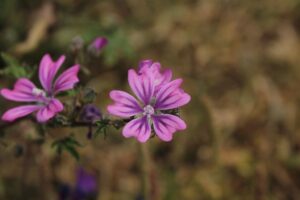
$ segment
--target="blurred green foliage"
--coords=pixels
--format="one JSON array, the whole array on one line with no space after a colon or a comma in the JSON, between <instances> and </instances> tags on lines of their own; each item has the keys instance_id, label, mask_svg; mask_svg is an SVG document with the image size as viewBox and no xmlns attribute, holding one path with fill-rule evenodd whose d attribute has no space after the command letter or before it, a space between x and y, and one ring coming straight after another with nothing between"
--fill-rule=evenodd
<instances>
[{"instance_id":1,"label":"blurred green foliage","mask_svg":"<svg viewBox=\"0 0 300 200\"><path fill-rule=\"evenodd\" d=\"M61 155L63 151L67 151L71 155L77 160L81 159L80 158L80 156L77 150L76 151L76 147L80 147L81 146L79 142L72 136L69 136L62 139L60 139L52 143L52 148L54 148L59 155Z\"/></svg>"},{"instance_id":2,"label":"blurred green foliage","mask_svg":"<svg viewBox=\"0 0 300 200\"><path fill-rule=\"evenodd\" d=\"M18 61L16 58L14 58L8 54L4 53L1 54L2 58L6 64L5 68L1 70L0 71L0 75L5 76L9 76L16 79L18 78L25 77L30 78L35 74L36 70L35 68L26 66L22 66Z\"/></svg>"}]
</instances>

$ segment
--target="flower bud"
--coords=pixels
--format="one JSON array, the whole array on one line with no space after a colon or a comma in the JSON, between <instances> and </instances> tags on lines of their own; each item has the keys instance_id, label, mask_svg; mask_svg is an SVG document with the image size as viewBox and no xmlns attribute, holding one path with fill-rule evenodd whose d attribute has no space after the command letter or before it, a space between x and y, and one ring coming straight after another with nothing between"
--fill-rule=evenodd
<instances>
[{"instance_id":1,"label":"flower bud","mask_svg":"<svg viewBox=\"0 0 300 200\"><path fill-rule=\"evenodd\" d=\"M84 45L84 42L82 38L83 37L77 36L73 38L70 45L70 48L72 52L77 52L82 49Z\"/></svg>"},{"instance_id":2,"label":"flower bud","mask_svg":"<svg viewBox=\"0 0 300 200\"><path fill-rule=\"evenodd\" d=\"M102 114L100 110L94 105L90 104L86 105L85 105L82 110L80 117L81 120L85 122L89 122L92 123L98 120L102 119Z\"/></svg>"},{"instance_id":3,"label":"flower bud","mask_svg":"<svg viewBox=\"0 0 300 200\"><path fill-rule=\"evenodd\" d=\"M88 47L88 52L95 56L99 56L103 48L108 44L108 40L104 37L97 37Z\"/></svg>"}]
</instances>

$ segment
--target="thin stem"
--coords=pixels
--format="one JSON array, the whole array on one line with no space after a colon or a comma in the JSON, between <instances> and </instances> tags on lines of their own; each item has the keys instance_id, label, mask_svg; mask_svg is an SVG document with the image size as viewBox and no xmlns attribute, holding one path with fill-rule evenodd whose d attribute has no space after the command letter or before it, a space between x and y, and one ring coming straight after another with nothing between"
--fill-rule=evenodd
<instances>
[{"instance_id":1,"label":"thin stem","mask_svg":"<svg viewBox=\"0 0 300 200\"><path fill-rule=\"evenodd\" d=\"M150 179L150 171L151 167L150 156L147 142L142 144L138 144L140 145L141 152L141 156L142 174L142 180L143 194L144 200L151 200L151 196Z\"/></svg>"},{"instance_id":2,"label":"thin stem","mask_svg":"<svg viewBox=\"0 0 300 200\"><path fill-rule=\"evenodd\" d=\"M98 125L95 121L95 123L80 121L75 121L71 120L73 121L69 121L59 124L55 124L56 127L83 127L94 126L98 126ZM12 122L1 123L0 125L0 129L5 129L14 126L18 123L25 120L29 120L33 122L37 122L36 121L33 117L24 117L22 118L21 118ZM117 126L118 125L122 125L122 123L125 123L131 120L116 120L104 119L100 121L102 121L106 120L106 123L109 125ZM44 125L51 126L49 127L54 126L54 124L50 122L50 123Z\"/></svg>"},{"instance_id":3,"label":"thin stem","mask_svg":"<svg viewBox=\"0 0 300 200\"><path fill-rule=\"evenodd\" d=\"M104 120L99 120L101 121L90 123L92 122L76 121L71 121L65 122L61 124L56 125L56 127L69 127L73 128L80 127L95 127L99 126L99 122L105 123L108 126L113 126L117 128L124 126L125 122L128 122L125 120L118 120L102 119Z\"/></svg>"}]
</instances>

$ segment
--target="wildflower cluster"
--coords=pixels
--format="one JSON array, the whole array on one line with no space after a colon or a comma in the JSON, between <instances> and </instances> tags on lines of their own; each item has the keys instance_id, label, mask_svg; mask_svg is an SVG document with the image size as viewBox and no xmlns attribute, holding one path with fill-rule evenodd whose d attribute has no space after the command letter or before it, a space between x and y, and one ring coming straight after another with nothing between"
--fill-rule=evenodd
<instances>
[{"instance_id":1,"label":"wildflower cluster","mask_svg":"<svg viewBox=\"0 0 300 200\"><path fill-rule=\"evenodd\" d=\"M191 98L181 87L183 79L178 79L172 80L172 71L169 69L162 70L160 63L149 60L145 60L140 63L137 71L133 69L129 69L128 74L128 82L134 96L124 91L118 90L113 90L108 94L113 101L113 103L107 107L108 114L122 118L117 120L104 119L99 109L93 105L89 104L82 106L80 114L81 125L86 125L89 129L88 137L90 138L92 134L92 127L99 125L98 130L105 128L108 124L118 128L123 125L122 135L127 138L134 137L140 142L144 143L153 135L157 136L164 141L171 141L175 132L186 129L186 124L176 113L178 108L188 103ZM28 115L34 113L36 117L37 122L44 123L57 118L59 113L64 110L64 104L56 97L59 93L73 89L79 81L78 75L80 68L78 64L67 69L55 78L65 59L65 56L60 56L58 60L54 61L49 54L45 54L41 60L39 67L39 80L42 87L38 87L27 78L22 78L18 79L12 90L4 88L0 92L3 97L12 101L27 103L8 110L2 116L2 120L10 122ZM91 51L99 53L103 47L107 45L107 40L104 38L98 38L87 48Z\"/></svg>"}]
</instances>

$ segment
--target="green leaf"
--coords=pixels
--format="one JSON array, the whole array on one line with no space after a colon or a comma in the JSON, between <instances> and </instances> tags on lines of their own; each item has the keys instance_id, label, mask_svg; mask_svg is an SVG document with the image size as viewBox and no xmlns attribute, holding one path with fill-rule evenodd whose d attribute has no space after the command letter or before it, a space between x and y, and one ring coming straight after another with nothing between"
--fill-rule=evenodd
<instances>
[{"instance_id":1,"label":"green leaf","mask_svg":"<svg viewBox=\"0 0 300 200\"><path fill-rule=\"evenodd\" d=\"M64 151L68 152L70 154L78 161L80 158L79 154L76 149L76 147L80 147L81 145L73 136L73 135L66 137L62 139L54 141L51 146L53 147L51 148L55 148L57 153L60 154Z\"/></svg>"},{"instance_id":2,"label":"green leaf","mask_svg":"<svg viewBox=\"0 0 300 200\"><path fill-rule=\"evenodd\" d=\"M15 66L20 65L18 61L13 57L8 54L5 53L1 53L1 56L5 63L10 66Z\"/></svg>"},{"instance_id":3,"label":"green leaf","mask_svg":"<svg viewBox=\"0 0 300 200\"><path fill-rule=\"evenodd\" d=\"M75 97L77 95L78 91L74 89L70 90L68 90L67 93L67 95L71 97Z\"/></svg>"},{"instance_id":4,"label":"green leaf","mask_svg":"<svg viewBox=\"0 0 300 200\"><path fill-rule=\"evenodd\" d=\"M81 144L72 137L71 137L67 139L66 144L66 145L71 146L81 146Z\"/></svg>"},{"instance_id":5,"label":"green leaf","mask_svg":"<svg viewBox=\"0 0 300 200\"><path fill-rule=\"evenodd\" d=\"M111 66L115 65L121 58L133 58L134 56L135 55L132 47L128 41L127 36L126 38L126 33L120 30L115 30L115 31L111 33L108 37L109 42L108 44L103 51L104 59L105 64Z\"/></svg>"},{"instance_id":6,"label":"green leaf","mask_svg":"<svg viewBox=\"0 0 300 200\"><path fill-rule=\"evenodd\" d=\"M0 75L10 76L14 78L18 78L23 77L31 78L35 72L36 70L36 68L32 68L34 69L25 66L21 66L21 64L15 58L10 55L5 53L1 53L1 56L5 63L6 63L6 67L2 70L0 70Z\"/></svg>"},{"instance_id":7,"label":"green leaf","mask_svg":"<svg viewBox=\"0 0 300 200\"><path fill-rule=\"evenodd\" d=\"M96 122L97 126L97 128L94 135L95 138L102 133L103 133L105 138L106 138L107 134L107 130L109 126L109 120L107 119L103 119L101 120Z\"/></svg>"},{"instance_id":8,"label":"green leaf","mask_svg":"<svg viewBox=\"0 0 300 200\"><path fill-rule=\"evenodd\" d=\"M77 152L76 148L72 147L74 146L67 146L69 145L65 146L65 150L71 154L77 161L80 159L79 153Z\"/></svg>"}]
</instances>

